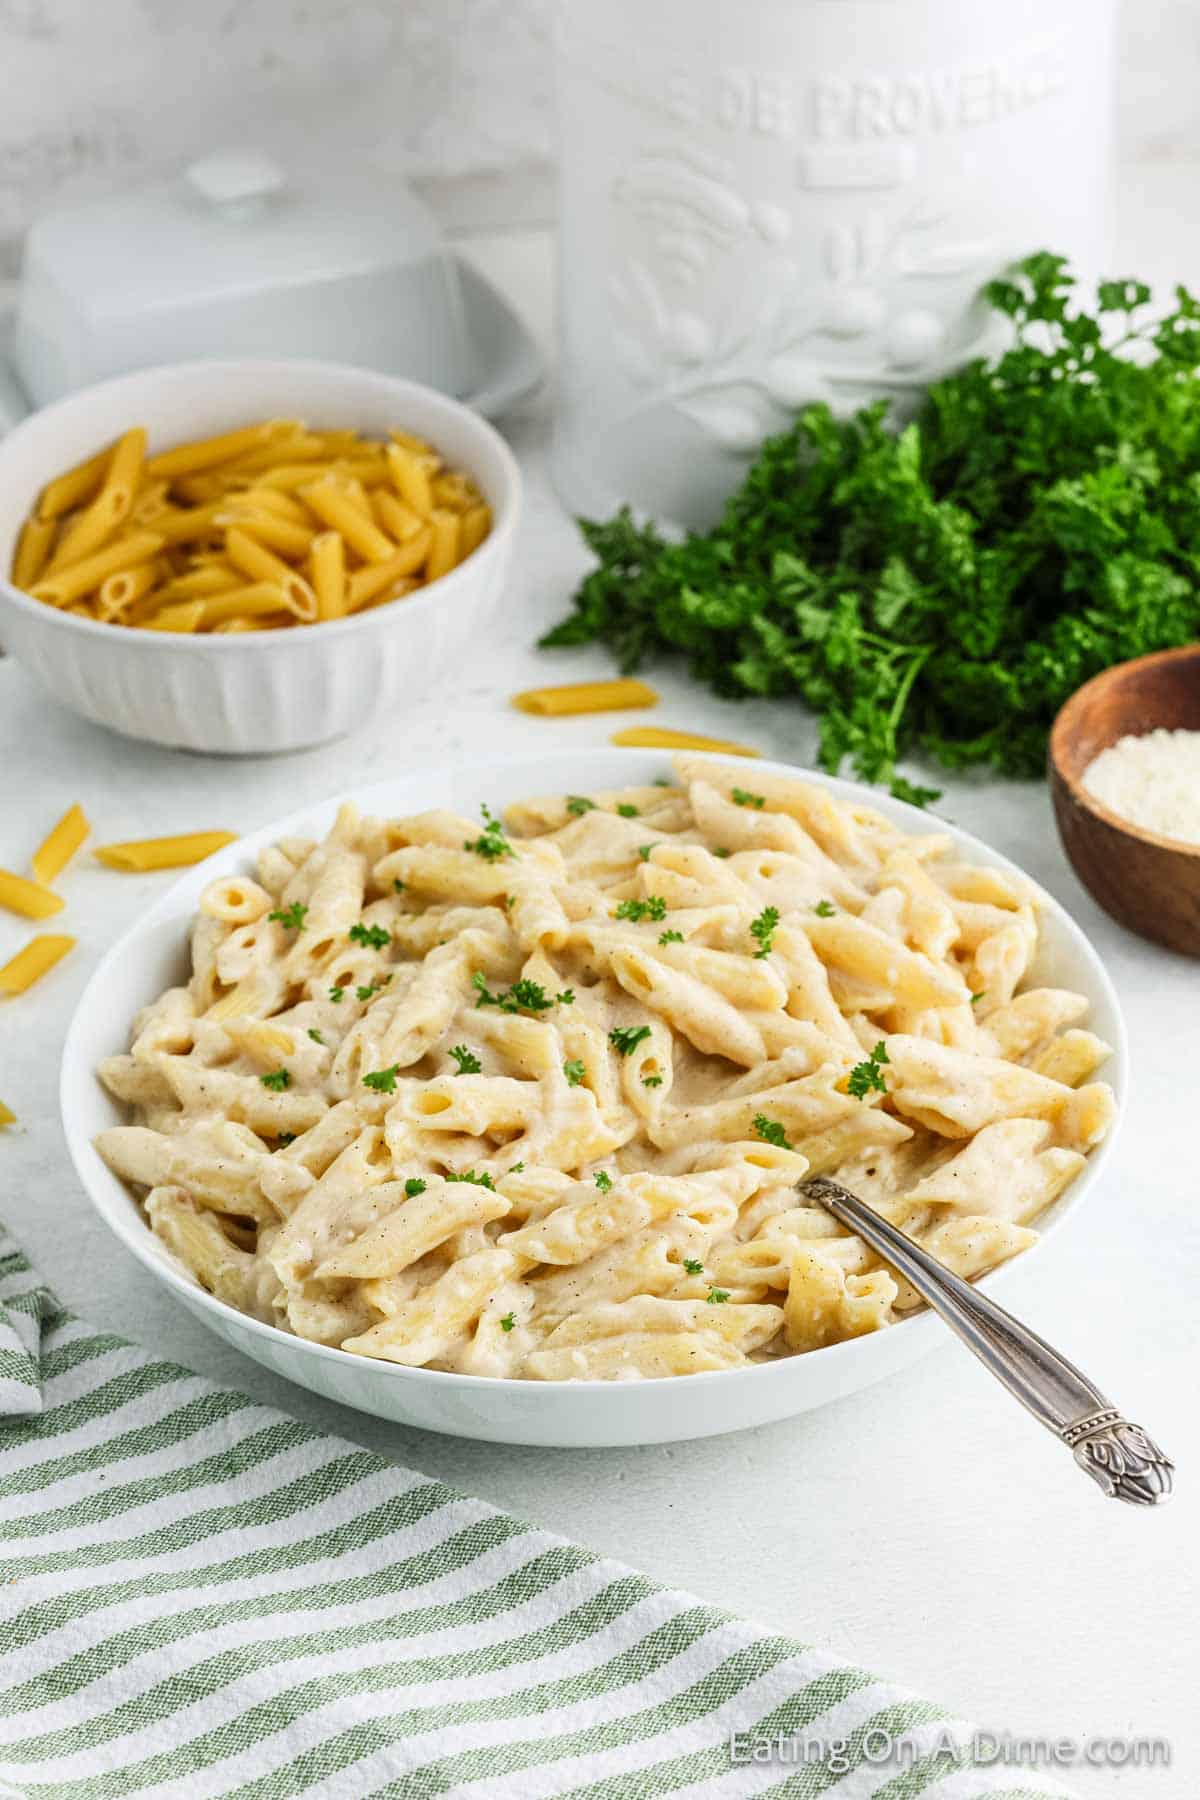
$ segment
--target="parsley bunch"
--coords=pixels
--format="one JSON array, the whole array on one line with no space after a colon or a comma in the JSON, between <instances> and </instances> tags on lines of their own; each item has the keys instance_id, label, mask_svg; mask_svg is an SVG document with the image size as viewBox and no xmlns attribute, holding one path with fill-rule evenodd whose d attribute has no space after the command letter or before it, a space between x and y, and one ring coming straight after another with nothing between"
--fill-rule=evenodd
<instances>
[{"instance_id":1,"label":"parsley bunch","mask_svg":"<svg viewBox=\"0 0 1200 1800\"><path fill-rule=\"evenodd\" d=\"M899 758L920 752L949 768L982 763L1016 776L1037 775L1043 767L1047 729L1057 709L1080 683L1115 662L1200 636L1200 303L1181 287L1165 318L1148 319L1149 289L1133 280L1101 283L1093 313L1076 309L1073 280L1063 259L1042 252L983 290L989 304L1012 323L1016 343L995 362L978 360L932 385L914 422L891 430L885 400L840 421L824 405L808 408L789 431L768 440L714 530L672 544L624 510L610 521L581 526L599 564L575 595L575 611L541 641L558 646L604 640L627 671L657 650L682 652L694 674L724 695L799 696L820 714L820 762L833 771L848 757L857 775L918 803L937 796L898 774Z\"/></svg>"}]
</instances>

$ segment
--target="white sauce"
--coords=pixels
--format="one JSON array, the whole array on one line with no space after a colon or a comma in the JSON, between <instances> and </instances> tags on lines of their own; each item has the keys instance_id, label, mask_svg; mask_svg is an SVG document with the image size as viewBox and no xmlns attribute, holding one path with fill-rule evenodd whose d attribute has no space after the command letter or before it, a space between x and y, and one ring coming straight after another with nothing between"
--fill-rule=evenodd
<instances>
[{"instance_id":1,"label":"white sauce","mask_svg":"<svg viewBox=\"0 0 1200 1800\"><path fill-rule=\"evenodd\" d=\"M1200 844L1200 731L1159 729L1143 735L1127 735L1096 757L1084 771L1083 787L1115 814L1141 828L1184 843Z\"/></svg>"}]
</instances>

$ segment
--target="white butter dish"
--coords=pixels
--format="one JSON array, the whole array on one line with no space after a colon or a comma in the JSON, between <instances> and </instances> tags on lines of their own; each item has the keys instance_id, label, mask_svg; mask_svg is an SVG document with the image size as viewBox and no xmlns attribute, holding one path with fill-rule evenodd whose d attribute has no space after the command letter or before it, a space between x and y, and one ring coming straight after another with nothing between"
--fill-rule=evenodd
<instances>
[{"instance_id":1,"label":"white butter dish","mask_svg":"<svg viewBox=\"0 0 1200 1800\"><path fill-rule=\"evenodd\" d=\"M47 213L28 232L13 345L16 374L34 407L114 375L186 359L300 356L377 368L466 398L486 375L470 327L459 262L447 249L433 216L409 190L368 171L291 173L255 151L229 151L201 159L173 178L106 199Z\"/></svg>"}]
</instances>

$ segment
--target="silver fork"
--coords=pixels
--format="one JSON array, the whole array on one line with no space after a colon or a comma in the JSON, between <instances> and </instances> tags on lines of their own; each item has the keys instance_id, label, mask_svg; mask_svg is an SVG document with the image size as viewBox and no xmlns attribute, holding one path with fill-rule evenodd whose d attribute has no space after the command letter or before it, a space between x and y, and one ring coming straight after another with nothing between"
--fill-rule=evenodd
<instances>
[{"instance_id":1,"label":"silver fork","mask_svg":"<svg viewBox=\"0 0 1200 1800\"><path fill-rule=\"evenodd\" d=\"M1174 1465L1139 1425L1129 1422L1085 1376L1040 1337L973 1286L942 1266L923 1248L844 1187L822 1175L798 1183L799 1194L819 1204L862 1239L904 1277L962 1341L1035 1418L1072 1449L1076 1461L1110 1496L1135 1505L1158 1505L1172 1494Z\"/></svg>"}]
</instances>

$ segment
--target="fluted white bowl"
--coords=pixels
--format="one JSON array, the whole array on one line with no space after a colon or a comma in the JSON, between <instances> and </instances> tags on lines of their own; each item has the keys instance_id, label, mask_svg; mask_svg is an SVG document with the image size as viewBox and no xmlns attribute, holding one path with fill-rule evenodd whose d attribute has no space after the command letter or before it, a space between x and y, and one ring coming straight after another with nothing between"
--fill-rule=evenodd
<instances>
[{"instance_id":1,"label":"fluted white bowl","mask_svg":"<svg viewBox=\"0 0 1200 1800\"><path fill-rule=\"evenodd\" d=\"M64 1045L60 1097L66 1141L78 1175L96 1210L128 1250L191 1311L232 1346L281 1376L378 1417L465 1437L522 1444L599 1447L696 1438L768 1422L823 1405L905 1368L949 1337L940 1320L926 1311L880 1331L803 1354L737 1369L650 1380L546 1383L404 1367L314 1343L247 1316L208 1294L151 1230L141 1207L93 1146L98 1131L126 1120L125 1110L103 1090L94 1073L100 1058L126 1049L132 1016L168 986L187 979L187 937L201 891L214 877L252 869L259 850L287 835L321 836L332 826L339 801L311 805L248 836L188 871L105 956L79 1002ZM650 782L671 772L662 753L606 748L568 752L416 771L347 794L364 812L389 816L442 806L470 814L484 801L496 808L549 789L578 793ZM1091 1026L1115 1048L1105 1075L1114 1085L1120 1118L1128 1079L1128 1052L1118 1000L1098 956L1065 909L1047 896L1032 983L1068 987L1088 997ZM938 827L966 860L1012 872L1014 865L965 832L892 799L805 769L803 776L848 801L868 801L911 832ZM1020 1292L1023 1271L1091 1189L1111 1156L1116 1127L1068 1189L1040 1218L1040 1243L983 1278L988 1291ZM801 771L762 762L755 767L787 776Z\"/></svg>"},{"instance_id":2,"label":"fluted white bowl","mask_svg":"<svg viewBox=\"0 0 1200 1800\"><path fill-rule=\"evenodd\" d=\"M90 720L132 737L192 750L231 754L296 750L346 734L402 690L428 693L469 644L479 643L501 595L519 514L521 485L516 462L495 429L463 405L419 384L347 366L305 360L182 363L141 371L82 390L29 417L0 442L0 644L59 701ZM54 609L18 591L7 578L20 528L45 484L135 424L147 426L151 454L188 438L212 435L258 420L293 415L322 428L351 428L381 438L395 425L430 440L451 466L471 474L493 509L493 529L484 543L459 568L407 599L337 621L284 630L193 636L106 625Z\"/></svg>"}]
</instances>

